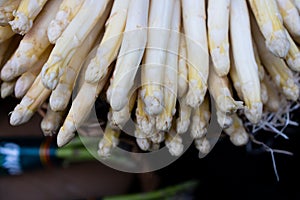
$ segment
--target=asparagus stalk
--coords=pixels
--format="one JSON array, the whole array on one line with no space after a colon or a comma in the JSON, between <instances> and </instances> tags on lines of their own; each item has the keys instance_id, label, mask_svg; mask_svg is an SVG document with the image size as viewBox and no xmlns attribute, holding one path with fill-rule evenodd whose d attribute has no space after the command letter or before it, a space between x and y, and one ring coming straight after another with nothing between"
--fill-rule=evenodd
<instances>
[{"instance_id":1,"label":"asparagus stalk","mask_svg":"<svg viewBox=\"0 0 300 200\"><path fill-rule=\"evenodd\" d=\"M267 45L268 50L272 52L275 56L282 57L282 58L286 56L290 47L290 45L286 35L279 10L277 4L276 0L248 0L248 1L261 31L265 39L266 47Z\"/></svg>"},{"instance_id":2,"label":"asparagus stalk","mask_svg":"<svg viewBox=\"0 0 300 200\"><path fill-rule=\"evenodd\" d=\"M183 0L182 3L183 21L184 27L184 31L186 35L188 65L188 74L189 88L186 99L188 105L195 108L199 106L203 100L207 90L207 84L209 69L209 58L208 49L206 28L206 24L205 1L203 0L196 1L190 0Z\"/></svg>"},{"instance_id":3,"label":"asparagus stalk","mask_svg":"<svg viewBox=\"0 0 300 200\"><path fill-rule=\"evenodd\" d=\"M84 1L85 0L63 0L57 12L55 17L49 24L47 31L48 38L51 43L55 44L57 40L65 29L74 18L80 9Z\"/></svg>"},{"instance_id":4,"label":"asparagus stalk","mask_svg":"<svg viewBox=\"0 0 300 200\"><path fill-rule=\"evenodd\" d=\"M65 30L57 42L52 51L47 62L43 67L42 72L42 80L44 85L49 89L54 90L58 83L60 78L66 70L66 66L76 51L80 46L96 24L101 17L102 17L109 0L86 0L77 14ZM84 23L84 26L80 26L77 24L81 24Z\"/></svg>"},{"instance_id":5,"label":"asparagus stalk","mask_svg":"<svg viewBox=\"0 0 300 200\"><path fill-rule=\"evenodd\" d=\"M112 78L110 82L110 86L107 92L107 98L111 106L113 111L119 111L127 105L129 100L128 97L129 93L133 86L136 75L143 56L146 45L147 39L147 28L146 30L148 19L149 0L131 0L129 4L128 15L124 34L121 47L114 72Z\"/></svg>"},{"instance_id":6,"label":"asparagus stalk","mask_svg":"<svg viewBox=\"0 0 300 200\"><path fill-rule=\"evenodd\" d=\"M10 124L14 126L23 124L24 123L28 122L37 110L45 101L49 96L51 92L51 91L45 88L42 83L41 79L41 75L40 73L29 90L18 105L14 108L14 110L11 115L10 120Z\"/></svg>"},{"instance_id":7,"label":"asparagus stalk","mask_svg":"<svg viewBox=\"0 0 300 200\"><path fill-rule=\"evenodd\" d=\"M142 67L142 98L145 104L145 112L149 115L155 116L159 114L163 111L164 99L163 89L162 87L164 83L164 68L166 57L166 50L168 46L168 41L170 34L169 30L171 26L173 8L176 0L152 0L150 5L149 22L149 29L148 35L147 48L145 54L145 63L147 64Z\"/></svg>"},{"instance_id":8,"label":"asparagus stalk","mask_svg":"<svg viewBox=\"0 0 300 200\"><path fill-rule=\"evenodd\" d=\"M300 16L297 9L294 5L291 0L276 0L277 2L278 7L283 20L283 23L285 27L286 28L293 38L295 40L299 43L300 41Z\"/></svg>"},{"instance_id":9,"label":"asparagus stalk","mask_svg":"<svg viewBox=\"0 0 300 200\"><path fill-rule=\"evenodd\" d=\"M32 85L34 81L40 72L42 67L48 58L52 49L52 46L49 46L40 57L38 61L34 64L30 70L24 73L18 78L14 89L15 95L17 98L21 98L25 95Z\"/></svg>"},{"instance_id":10,"label":"asparagus stalk","mask_svg":"<svg viewBox=\"0 0 300 200\"><path fill-rule=\"evenodd\" d=\"M295 83L292 72L290 70L285 63L284 60L275 56L271 53L268 50L266 46L263 42L263 37L258 29L257 25L253 21L252 23L252 30L256 44L258 48L259 54L263 63L263 64L270 75L275 84L279 87L287 99L295 101L298 99L299 95L299 89L297 85Z\"/></svg>"},{"instance_id":11,"label":"asparagus stalk","mask_svg":"<svg viewBox=\"0 0 300 200\"><path fill-rule=\"evenodd\" d=\"M33 22L38 15L41 11L48 0L37 0L39 1L33 0L21 0L17 10L13 12L14 19L13 20L9 22L14 32L18 33L22 35L26 34L32 27L33 26ZM62 1L59 0L55 1L54 2L62 3L60 2Z\"/></svg>"},{"instance_id":12,"label":"asparagus stalk","mask_svg":"<svg viewBox=\"0 0 300 200\"><path fill-rule=\"evenodd\" d=\"M1 79L8 81L16 78L22 74L27 71L37 62L39 58L42 54L50 45L50 43L47 37L47 28L50 21L55 16L55 12L58 8L60 4L60 0L56 1L49 1L45 8L39 17L36 19L34 27L24 36L14 54L5 65L1 72Z\"/></svg>"},{"instance_id":13,"label":"asparagus stalk","mask_svg":"<svg viewBox=\"0 0 300 200\"><path fill-rule=\"evenodd\" d=\"M178 83L177 90L177 95L180 99L181 98L187 93L188 87L188 76L187 57L186 52L187 50L185 37L183 33L181 33L180 36L179 54L178 57L178 78L177 85Z\"/></svg>"},{"instance_id":14,"label":"asparagus stalk","mask_svg":"<svg viewBox=\"0 0 300 200\"><path fill-rule=\"evenodd\" d=\"M66 113L66 110L57 112L52 110L49 104L48 103L47 111L45 117L43 117L41 124L41 129L45 136L52 136L58 133L58 131L63 122L65 113Z\"/></svg>"},{"instance_id":15,"label":"asparagus stalk","mask_svg":"<svg viewBox=\"0 0 300 200\"><path fill-rule=\"evenodd\" d=\"M262 111L262 104L260 96L260 85L258 73L258 68L255 59L253 50L252 39L251 35L249 14L248 12L247 5L245 0L232 0L231 5L230 28L232 49L235 65L234 65L241 84L241 90L246 107L245 108L245 114L249 121L253 123L257 123L261 119ZM239 34L242 32L244 34Z\"/></svg>"},{"instance_id":16,"label":"asparagus stalk","mask_svg":"<svg viewBox=\"0 0 300 200\"><path fill-rule=\"evenodd\" d=\"M93 29L85 39L81 45L76 51L68 64L67 64L65 73L61 77L58 83L56 88L52 91L49 102L52 110L57 111L61 111L65 110L68 104L72 94L76 81L81 69L82 69L83 63L85 59L88 55L95 43L99 43L99 32L103 27L106 19L109 13L109 9L107 9L103 15L103 17L97 23Z\"/></svg>"},{"instance_id":17,"label":"asparagus stalk","mask_svg":"<svg viewBox=\"0 0 300 200\"><path fill-rule=\"evenodd\" d=\"M13 81L6 82L2 82L1 85L1 98L5 98L13 94L15 85L16 84L16 80L11 80Z\"/></svg>"},{"instance_id":18,"label":"asparagus stalk","mask_svg":"<svg viewBox=\"0 0 300 200\"><path fill-rule=\"evenodd\" d=\"M177 81L178 75L178 52L179 46L180 36L179 32L181 15L180 10L180 1L175 1L171 25L171 29L170 37L168 43L168 52L166 56L166 63L164 71L164 83L163 87L164 97L164 109L160 114L156 116L156 129L163 131L169 131L172 121L174 115L176 111L177 90L178 80Z\"/></svg>"},{"instance_id":19,"label":"asparagus stalk","mask_svg":"<svg viewBox=\"0 0 300 200\"><path fill-rule=\"evenodd\" d=\"M208 19L207 23L208 29L208 34L209 48L211 57L215 71L218 76L224 76L228 74L230 68L229 49L229 20L230 0L209 0L208 3L207 14L208 12Z\"/></svg>"}]
</instances>

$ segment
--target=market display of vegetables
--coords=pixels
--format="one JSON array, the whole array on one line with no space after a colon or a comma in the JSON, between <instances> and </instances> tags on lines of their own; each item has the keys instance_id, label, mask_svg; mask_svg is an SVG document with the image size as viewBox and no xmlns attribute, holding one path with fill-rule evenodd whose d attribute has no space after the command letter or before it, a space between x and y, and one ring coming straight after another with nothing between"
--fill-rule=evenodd
<instances>
[{"instance_id":1,"label":"market display of vegetables","mask_svg":"<svg viewBox=\"0 0 300 200\"><path fill-rule=\"evenodd\" d=\"M261 129L270 130L280 136L285 137L282 127L296 124L290 117L289 113L298 108L300 59L300 0L96 0L0 0L0 51L1 73L1 98L12 96L21 100L10 115L10 124L16 126L28 122L34 114L42 108L47 109L40 127L46 136L57 135L57 143L60 148L72 140L76 134L76 130L83 125L101 94L109 106L103 137L99 142L98 155L108 156L112 148L116 147L128 120L132 120L135 125L134 135L137 145L144 151L153 151L165 145L173 156L180 156L183 151L183 134L190 134L197 149L203 153L208 153L212 147L206 135L213 112L210 106L215 105L217 121L234 145L241 146L249 142L255 132Z\"/></svg>"}]
</instances>

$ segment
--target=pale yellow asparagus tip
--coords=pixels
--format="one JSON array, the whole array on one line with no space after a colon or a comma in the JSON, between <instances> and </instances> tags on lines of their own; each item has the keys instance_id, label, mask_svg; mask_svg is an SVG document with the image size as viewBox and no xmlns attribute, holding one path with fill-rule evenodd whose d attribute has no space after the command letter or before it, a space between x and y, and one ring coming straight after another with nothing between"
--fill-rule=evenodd
<instances>
[{"instance_id":1,"label":"pale yellow asparagus tip","mask_svg":"<svg viewBox=\"0 0 300 200\"><path fill-rule=\"evenodd\" d=\"M229 86L229 81L227 77L228 76L220 77L215 71L214 66L212 62L210 62L210 69L208 81L208 86L210 94L211 94L220 110L225 113L231 113L235 112L239 109L243 108L243 102L241 101L235 101L232 96Z\"/></svg>"},{"instance_id":2,"label":"pale yellow asparagus tip","mask_svg":"<svg viewBox=\"0 0 300 200\"><path fill-rule=\"evenodd\" d=\"M293 40L288 32L286 30L287 37L291 45L287 55L285 59L287 63L290 68L291 69L297 72L300 72L300 52L298 47ZM300 30L299 33L300 35Z\"/></svg>"},{"instance_id":3,"label":"pale yellow asparagus tip","mask_svg":"<svg viewBox=\"0 0 300 200\"><path fill-rule=\"evenodd\" d=\"M155 117L147 115L144 109L145 109L145 106L143 101L141 98L141 91L139 91L137 103L136 116L137 124L140 130L148 135L152 134L154 132L155 128Z\"/></svg>"},{"instance_id":4,"label":"pale yellow asparagus tip","mask_svg":"<svg viewBox=\"0 0 300 200\"><path fill-rule=\"evenodd\" d=\"M16 83L16 81L12 81L10 82L2 82L1 87L1 98L5 98L13 94L15 85Z\"/></svg>"},{"instance_id":5,"label":"pale yellow asparagus tip","mask_svg":"<svg viewBox=\"0 0 300 200\"><path fill-rule=\"evenodd\" d=\"M117 146L119 142L118 138L120 134L120 130L113 129L107 124L105 129L103 137L100 141L98 146L98 150L97 152L99 156L103 157L107 157L111 155L111 150Z\"/></svg>"},{"instance_id":6,"label":"pale yellow asparagus tip","mask_svg":"<svg viewBox=\"0 0 300 200\"><path fill-rule=\"evenodd\" d=\"M276 0L248 0L257 22L261 31L264 36L267 48L275 55L279 57L284 58L287 54L290 47L290 44L285 33L284 28L279 10L277 6Z\"/></svg>"},{"instance_id":7,"label":"pale yellow asparagus tip","mask_svg":"<svg viewBox=\"0 0 300 200\"><path fill-rule=\"evenodd\" d=\"M13 12L14 20L9 22L14 32L24 35L25 34L32 28L34 19L35 19L42 9L45 4L46 4L47 0L38 0L40 1L32 0L22 0L17 10Z\"/></svg>"},{"instance_id":8,"label":"pale yellow asparagus tip","mask_svg":"<svg viewBox=\"0 0 300 200\"><path fill-rule=\"evenodd\" d=\"M134 92L131 96L129 101L127 105L119 111L113 111L112 108L108 114L108 120L112 128L119 128L121 129L126 123L130 118L131 112L135 104L137 97L137 92Z\"/></svg>"},{"instance_id":9,"label":"pale yellow asparagus tip","mask_svg":"<svg viewBox=\"0 0 300 200\"><path fill-rule=\"evenodd\" d=\"M137 144L142 150L146 151L150 148L151 144L151 142L149 138L147 138L146 134L137 126L134 132L136 139Z\"/></svg>"},{"instance_id":10,"label":"pale yellow asparagus tip","mask_svg":"<svg viewBox=\"0 0 300 200\"><path fill-rule=\"evenodd\" d=\"M63 122L63 117L65 113L65 111L62 111L56 112L51 109L49 105L48 106L46 114L41 123L41 128L45 136L52 136L58 133L58 131L60 127Z\"/></svg>"},{"instance_id":11,"label":"pale yellow asparagus tip","mask_svg":"<svg viewBox=\"0 0 300 200\"><path fill-rule=\"evenodd\" d=\"M209 48L212 60L214 64L214 68L218 76L224 76L228 74L230 68L229 49L229 18L230 0L225 0L221 1L215 0L209 0L208 3L208 10L207 8L208 15L208 23L207 21L208 29L208 34Z\"/></svg>"},{"instance_id":12,"label":"pale yellow asparagus tip","mask_svg":"<svg viewBox=\"0 0 300 200\"><path fill-rule=\"evenodd\" d=\"M243 125L243 121L235 114L232 115L233 121L233 122L231 126L225 129L224 130L226 134L230 136L230 139L233 144L237 146L241 146L247 144L247 143L249 140L249 136L245 129Z\"/></svg>"},{"instance_id":13,"label":"pale yellow asparagus tip","mask_svg":"<svg viewBox=\"0 0 300 200\"><path fill-rule=\"evenodd\" d=\"M231 115L229 114L227 114L219 110L221 109L217 108L216 110L217 110L216 112L218 124L224 129L227 128L232 125L233 121Z\"/></svg>"},{"instance_id":14,"label":"pale yellow asparagus tip","mask_svg":"<svg viewBox=\"0 0 300 200\"><path fill-rule=\"evenodd\" d=\"M78 12L82 5L84 1L85 0L63 0L57 13L55 17L50 23L47 32L48 37L49 41L53 44L55 44L57 40L68 25Z\"/></svg>"},{"instance_id":15,"label":"pale yellow asparagus tip","mask_svg":"<svg viewBox=\"0 0 300 200\"><path fill-rule=\"evenodd\" d=\"M21 0L6 0L6 2L2 5L0 5L0 24L1 26L5 26L9 25L9 21L13 20L13 11L17 9Z\"/></svg>"},{"instance_id":16,"label":"pale yellow asparagus tip","mask_svg":"<svg viewBox=\"0 0 300 200\"><path fill-rule=\"evenodd\" d=\"M150 137L150 138L153 143L158 144L164 141L165 139L165 132L163 131L159 131L155 133Z\"/></svg>"},{"instance_id":17,"label":"pale yellow asparagus tip","mask_svg":"<svg viewBox=\"0 0 300 200\"><path fill-rule=\"evenodd\" d=\"M273 83L270 77L269 76L265 76L264 80L264 84L265 84L268 95L268 100L265 104L266 109L272 112L277 112L280 107L280 104L281 100L279 92L275 85Z\"/></svg>"},{"instance_id":18,"label":"pale yellow asparagus tip","mask_svg":"<svg viewBox=\"0 0 300 200\"><path fill-rule=\"evenodd\" d=\"M208 154L209 153L211 149L211 145L209 141L206 137L202 137L202 138L195 139L194 144L195 142L195 147L198 149L200 153L204 154Z\"/></svg>"},{"instance_id":19,"label":"pale yellow asparagus tip","mask_svg":"<svg viewBox=\"0 0 300 200\"><path fill-rule=\"evenodd\" d=\"M183 152L184 147L183 145L181 136L178 134L173 130L169 131L171 132L166 133L165 143L169 151L172 156L180 156Z\"/></svg>"},{"instance_id":20,"label":"pale yellow asparagus tip","mask_svg":"<svg viewBox=\"0 0 300 200\"><path fill-rule=\"evenodd\" d=\"M179 116L176 121L176 131L178 134L182 134L188 131L188 129L190 125L190 120L192 112L192 108L186 104L186 99L185 101L186 95L179 100L180 105L179 106Z\"/></svg>"},{"instance_id":21,"label":"pale yellow asparagus tip","mask_svg":"<svg viewBox=\"0 0 300 200\"><path fill-rule=\"evenodd\" d=\"M30 72L27 72L22 75L22 76L18 78L15 87L15 94L16 98L22 98L26 93L33 83L36 77L36 75L35 75Z\"/></svg>"},{"instance_id":22,"label":"pale yellow asparagus tip","mask_svg":"<svg viewBox=\"0 0 300 200\"><path fill-rule=\"evenodd\" d=\"M75 133L74 133L76 129L74 126L74 123L69 120L65 120L64 124L63 125L60 129L58 134L57 135L57 143L58 147L61 147L65 145L69 142L75 137ZM74 131L69 131L72 130Z\"/></svg>"},{"instance_id":23,"label":"pale yellow asparagus tip","mask_svg":"<svg viewBox=\"0 0 300 200\"><path fill-rule=\"evenodd\" d=\"M192 120L190 130L192 138L200 138L204 137L207 132L207 129L211 114L210 112L209 101L207 95L201 105L197 108L194 108L193 111L192 116Z\"/></svg>"}]
</instances>

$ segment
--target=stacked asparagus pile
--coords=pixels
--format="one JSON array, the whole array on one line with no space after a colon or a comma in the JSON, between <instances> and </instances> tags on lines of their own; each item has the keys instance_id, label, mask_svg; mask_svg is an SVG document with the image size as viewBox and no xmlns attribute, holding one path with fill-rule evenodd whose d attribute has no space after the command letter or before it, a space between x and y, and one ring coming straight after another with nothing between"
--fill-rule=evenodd
<instances>
[{"instance_id":1,"label":"stacked asparagus pile","mask_svg":"<svg viewBox=\"0 0 300 200\"><path fill-rule=\"evenodd\" d=\"M76 129L82 125L89 115L100 93L106 93L106 99L110 106L104 135L99 144L99 155L108 156L111 149L116 146L124 125L134 113L136 143L143 150L156 150L163 141L172 155L180 155L183 150L182 134L190 133L201 153L208 153L211 147L206 135L211 116L211 99L215 102L218 122L234 145L244 145L250 139L245 124L257 127L282 125L288 121L283 115L291 111L291 105L299 99L298 74L300 67L300 54L298 46L300 42L300 0L294 0L121 0L0 0L0 25L1 97L12 95L22 99L10 115L10 123L15 126L26 123L43 104L49 100L49 104L41 126L46 136L56 134L58 146L63 146L75 136ZM71 97L76 85L78 90L73 101ZM273 122L268 122L271 115Z\"/></svg>"}]
</instances>

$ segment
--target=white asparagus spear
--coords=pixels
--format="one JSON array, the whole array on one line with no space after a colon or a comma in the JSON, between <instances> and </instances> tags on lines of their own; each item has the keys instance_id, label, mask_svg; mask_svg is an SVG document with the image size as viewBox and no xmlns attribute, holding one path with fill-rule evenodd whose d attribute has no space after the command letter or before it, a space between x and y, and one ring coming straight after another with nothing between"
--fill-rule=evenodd
<instances>
[{"instance_id":1,"label":"white asparagus spear","mask_svg":"<svg viewBox=\"0 0 300 200\"><path fill-rule=\"evenodd\" d=\"M208 29L208 35L209 47L210 53L215 71L219 76L223 76L228 74L230 68L229 49L229 20L230 0L209 0L208 3L207 13L208 17L207 23Z\"/></svg>"},{"instance_id":2,"label":"white asparagus spear","mask_svg":"<svg viewBox=\"0 0 300 200\"><path fill-rule=\"evenodd\" d=\"M169 151L172 156L180 156L183 152L184 145L183 147L183 145L181 136L174 131L176 130L171 129L170 132L166 133L165 143Z\"/></svg>"},{"instance_id":3,"label":"white asparagus spear","mask_svg":"<svg viewBox=\"0 0 300 200\"><path fill-rule=\"evenodd\" d=\"M112 149L116 147L118 145L119 141L120 129L114 129L111 127L110 127L109 123L108 123L105 128L104 134L102 139L99 142L98 146L98 150L97 152L99 156L104 157L109 157L111 154Z\"/></svg>"},{"instance_id":4,"label":"white asparagus spear","mask_svg":"<svg viewBox=\"0 0 300 200\"><path fill-rule=\"evenodd\" d=\"M180 36L179 32L181 15L180 10L180 1L176 0L175 2L172 19L171 26L171 32L169 37L168 46L168 52L166 56L166 63L164 69L164 83L163 87L164 97L164 109L160 114L156 116L156 129L163 131L169 131L174 115L176 111L177 91L178 65L178 53L179 46Z\"/></svg>"},{"instance_id":5,"label":"white asparagus spear","mask_svg":"<svg viewBox=\"0 0 300 200\"><path fill-rule=\"evenodd\" d=\"M51 21L47 30L47 35L49 40L52 44L56 44L55 43L65 29L76 15L81 7L84 1L85 0L63 0L56 14L55 18Z\"/></svg>"},{"instance_id":6,"label":"white asparagus spear","mask_svg":"<svg viewBox=\"0 0 300 200\"><path fill-rule=\"evenodd\" d=\"M10 26L0 26L0 43L1 43L9 39L16 34L12 31L12 30Z\"/></svg>"},{"instance_id":7,"label":"white asparagus spear","mask_svg":"<svg viewBox=\"0 0 300 200\"><path fill-rule=\"evenodd\" d=\"M186 35L187 50L188 66L189 74L188 72L189 89L187 95L187 104L194 108L200 105L203 100L207 90L207 84L209 69L209 61L208 46L206 28L205 0L200 0L196 1L192 0L182 0L182 7L183 17L184 31Z\"/></svg>"},{"instance_id":8,"label":"white asparagus spear","mask_svg":"<svg viewBox=\"0 0 300 200\"><path fill-rule=\"evenodd\" d=\"M141 96L141 90L139 90L138 93L137 106L135 115L136 115L137 126L139 129L141 131L147 135L150 135L154 133L155 131L155 117L153 116L147 115L147 113L145 111L145 106Z\"/></svg>"},{"instance_id":9,"label":"white asparagus spear","mask_svg":"<svg viewBox=\"0 0 300 200\"><path fill-rule=\"evenodd\" d=\"M129 7L125 30L121 47L118 57L115 69L114 70L113 76L110 82L110 86L107 92L107 98L113 111L119 111L128 104L128 95L134 84L134 81L140 64L145 50L147 39L147 32L149 0L131 0Z\"/></svg>"},{"instance_id":10,"label":"white asparagus spear","mask_svg":"<svg viewBox=\"0 0 300 200\"><path fill-rule=\"evenodd\" d=\"M109 13L108 8L103 15L103 18L99 20L93 29L86 38L81 45L76 51L68 64L67 64L65 73L61 77L57 86L52 92L49 101L52 110L56 111L60 111L64 110L67 106L71 97L74 86L75 86L76 80L86 58L94 45L99 43L100 38L99 37L100 31L103 27L106 19Z\"/></svg>"},{"instance_id":11,"label":"white asparagus spear","mask_svg":"<svg viewBox=\"0 0 300 200\"><path fill-rule=\"evenodd\" d=\"M61 1L59 0L54 1L49 1L45 7L45 9L38 17L35 22L34 26L23 38L14 54L10 59L5 65L1 72L1 78L4 80L11 80L17 77L28 70L33 66L35 62L37 62L40 55L46 50L50 43L47 37L47 28L50 21L55 16L55 12L59 6Z\"/></svg>"},{"instance_id":12,"label":"white asparagus spear","mask_svg":"<svg viewBox=\"0 0 300 200\"><path fill-rule=\"evenodd\" d=\"M180 36L179 54L178 57L178 81L177 94L178 98L180 98L184 96L187 92L188 88L188 74L187 57L186 53L187 49L186 44L185 37L183 33L181 33Z\"/></svg>"},{"instance_id":13,"label":"white asparagus spear","mask_svg":"<svg viewBox=\"0 0 300 200\"><path fill-rule=\"evenodd\" d=\"M179 116L176 121L176 131L178 134L182 134L188 131L188 129L190 125L192 110L192 109L188 104L187 106L186 100L186 96L183 96L183 97L179 99L179 108L178 113L179 111Z\"/></svg>"},{"instance_id":14,"label":"white asparagus spear","mask_svg":"<svg viewBox=\"0 0 300 200\"><path fill-rule=\"evenodd\" d=\"M285 59L287 63L290 68L291 69L295 71L300 72L300 52L298 47L297 44L295 44L294 40L293 40L288 32L285 33L287 33L287 37L290 43L290 48L287 55Z\"/></svg>"},{"instance_id":15,"label":"white asparagus spear","mask_svg":"<svg viewBox=\"0 0 300 200\"><path fill-rule=\"evenodd\" d=\"M223 129L227 128L232 125L233 121L232 117L230 116L233 114L229 114L221 111L218 107L217 105L216 108L217 121L221 128L222 127Z\"/></svg>"},{"instance_id":16,"label":"white asparagus spear","mask_svg":"<svg viewBox=\"0 0 300 200\"><path fill-rule=\"evenodd\" d=\"M246 144L249 140L249 136L245 129L243 125L243 121L236 115L238 114L233 114L232 117L233 121L232 125L228 128L224 129L224 132L231 137L230 138L230 139L233 144L237 146L241 146Z\"/></svg>"},{"instance_id":17,"label":"white asparagus spear","mask_svg":"<svg viewBox=\"0 0 300 200\"><path fill-rule=\"evenodd\" d=\"M142 98L145 104L145 111L148 115L152 115L154 116L159 114L162 112L164 103L163 100L163 88L162 88L164 77L164 67L166 56L166 50L168 46L168 41L170 33L169 29L170 29L172 17L173 8L176 0L152 0L150 6L149 19L149 23L147 47L145 54L145 64L142 68Z\"/></svg>"},{"instance_id":18,"label":"white asparagus spear","mask_svg":"<svg viewBox=\"0 0 300 200\"><path fill-rule=\"evenodd\" d=\"M15 85L16 84L16 80L11 80L13 81L6 82L2 82L1 85L1 98L3 98L3 99L13 94Z\"/></svg>"},{"instance_id":19,"label":"white asparagus spear","mask_svg":"<svg viewBox=\"0 0 300 200\"><path fill-rule=\"evenodd\" d=\"M2 5L0 5L0 24L1 26L5 26L9 25L9 21L13 20L13 11L17 9L19 5L21 0L6 0L6 2Z\"/></svg>"},{"instance_id":20,"label":"white asparagus spear","mask_svg":"<svg viewBox=\"0 0 300 200\"><path fill-rule=\"evenodd\" d=\"M228 114L235 112L239 109L243 108L243 102L241 101L235 101L232 96L229 86L229 82L227 76L221 77L215 72L215 69L212 62L210 62L210 68L209 72L208 85L209 93L211 94L220 110L225 113L230 113Z\"/></svg>"},{"instance_id":21,"label":"white asparagus spear","mask_svg":"<svg viewBox=\"0 0 300 200\"><path fill-rule=\"evenodd\" d=\"M201 137L203 138L199 138L195 139L194 143L196 148L198 149L200 153L204 154L208 154L209 153L211 149L211 145L209 141L206 137Z\"/></svg>"},{"instance_id":22,"label":"white asparagus spear","mask_svg":"<svg viewBox=\"0 0 300 200\"><path fill-rule=\"evenodd\" d=\"M151 140L148 138L146 133L145 133L141 130L140 130L138 126L137 126L134 133L136 138L137 146L138 144L139 148L145 151L149 150L149 149L151 146Z\"/></svg>"},{"instance_id":23,"label":"white asparagus spear","mask_svg":"<svg viewBox=\"0 0 300 200\"><path fill-rule=\"evenodd\" d=\"M207 95L199 107L193 109L190 129L191 137L195 139L197 138L201 138L205 136L207 132L207 129L211 115L210 110L210 105L208 96Z\"/></svg>"},{"instance_id":24,"label":"white asparagus spear","mask_svg":"<svg viewBox=\"0 0 300 200\"><path fill-rule=\"evenodd\" d=\"M84 82L72 103L71 107L62 127L60 129L57 138L57 145L60 147L64 145L70 141L75 135L75 131L80 127L87 118L100 92L101 92L105 85L108 79L109 79L111 68L109 68L109 70L105 77L104 78L100 80L98 84L92 84L85 82Z\"/></svg>"},{"instance_id":25,"label":"white asparagus spear","mask_svg":"<svg viewBox=\"0 0 300 200\"><path fill-rule=\"evenodd\" d=\"M26 94L29 89L40 72L42 67L48 58L52 49L52 46L49 46L40 57L38 61L34 64L30 70L22 74L17 80L14 91L15 91L15 95L17 98L21 98Z\"/></svg>"},{"instance_id":26,"label":"white asparagus spear","mask_svg":"<svg viewBox=\"0 0 300 200\"><path fill-rule=\"evenodd\" d=\"M129 4L129 0L115 0L111 11L110 16L106 23L106 29L102 40L98 48L95 57L91 61L87 69L85 76L85 82L93 84L98 83L98 81L105 77L109 66L113 61L117 55L121 44L122 38L122 34L125 27L128 9Z\"/></svg>"},{"instance_id":27,"label":"white asparagus spear","mask_svg":"<svg viewBox=\"0 0 300 200\"><path fill-rule=\"evenodd\" d=\"M291 1L292 0L276 0L277 2L278 7L283 20L283 23L285 27L291 35L295 41L296 40L299 44L300 40L300 16L297 9Z\"/></svg>"},{"instance_id":28,"label":"white asparagus spear","mask_svg":"<svg viewBox=\"0 0 300 200\"><path fill-rule=\"evenodd\" d=\"M241 89L243 97L245 104L245 114L249 121L253 123L257 123L261 119L262 111L262 104L260 96L260 84L259 80L258 69L255 59L253 49L251 33L250 26L249 15L246 2L245 0L232 0L231 3L230 28L232 49L235 66L237 74L241 83Z\"/></svg>"},{"instance_id":29,"label":"white asparagus spear","mask_svg":"<svg viewBox=\"0 0 300 200\"><path fill-rule=\"evenodd\" d=\"M257 45L259 54L261 58L263 64L270 75L275 84L279 87L287 99L295 101L298 99L299 95L299 89L294 80L292 71L288 68L283 59L279 58L275 56L271 53L268 50L266 46L263 42L263 37L258 28L255 22L252 22L252 30L256 44Z\"/></svg>"},{"instance_id":30,"label":"white asparagus spear","mask_svg":"<svg viewBox=\"0 0 300 200\"><path fill-rule=\"evenodd\" d=\"M281 99L279 95L280 95L278 89L274 84L269 76L265 76L264 81L267 90L268 96L268 100L265 104L266 111L267 110L271 112L276 112L278 111L280 107Z\"/></svg>"},{"instance_id":31,"label":"white asparagus spear","mask_svg":"<svg viewBox=\"0 0 300 200\"><path fill-rule=\"evenodd\" d=\"M22 35L26 34L31 28L33 26L33 22L38 15L41 11L48 0L21 0L17 10L13 12L14 19L11 21L9 23L14 31L14 32L18 33Z\"/></svg>"},{"instance_id":32,"label":"white asparagus spear","mask_svg":"<svg viewBox=\"0 0 300 200\"><path fill-rule=\"evenodd\" d=\"M151 143L159 144L165 140L165 132L163 131L156 131L150 138L150 140L153 142Z\"/></svg>"},{"instance_id":33,"label":"white asparagus spear","mask_svg":"<svg viewBox=\"0 0 300 200\"><path fill-rule=\"evenodd\" d=\"M269 50L275 55L279 57L285 57L287 53L290 46L284 29L280 13L277 5L276 0L248 0L249 3L261 31L264 36L266 45Z\"/></svg>"},{"instance_id":34,"label":"white asparagus spear","mask_svg":"<svg viewBox=\"0 0 300 200\"><path fill-rule=\"evenodd\" d=\"M63 122L65 113L66 113L66 110L62 111L56 112L52 110L49 104L48 105L46 114L43 118L41 124L41 128L43 132L44 136L52 136L56 134L57 134L58 131Z\"/></svg>"},{"instance_id":35,"label":"white asparagus spear","mask_svg":"<svg viewBox=\"0 0 300 200\"><path fill-rule=\"evenodd\" d=\"M49 96L51 92L50 90L46 89L43 85L41 81L41 74L39 74L39 75L35 80L33 84L29 90L18 105L14 108L14 110L11 115L10 120L10 124L14 126L19 125L20 125L29 121L36 111L44 102Z\"/></svg>"},{"instance_id":36,"label":"white asparagus spear","mask_svg":"<svg viewBox=\"0 0 300 200\"><path fill-rule=\"evenodd\" d=\"M86 0L77 14L62 34L60 38L58 39L54 48L42 70L42 80L44 85L49 89L53 90L57 86L59 79L65 71L67 63L70 61L76 50L82 43L96 24L101 17L102 17L109 0ZM84 22L84 26L80 26L79 24L83 24Z\"/></svg>"},{"instance_id":37,"label":"white asparagus spear","mask_svg":"<svg viewBox=\"0 0 300 200\"><path fill-rule=\"evenodd\" d=\"M110 124L111 128L117 128L122 129L122 128L130 118L131 116L131 111L133 110L135 103L137 99L137 92L134 92L129 99L130 99L127 105L124 107L119 111L115 111L111 109L109 113L108 114L108 120Z\"/></svg>"}]
</instances>

